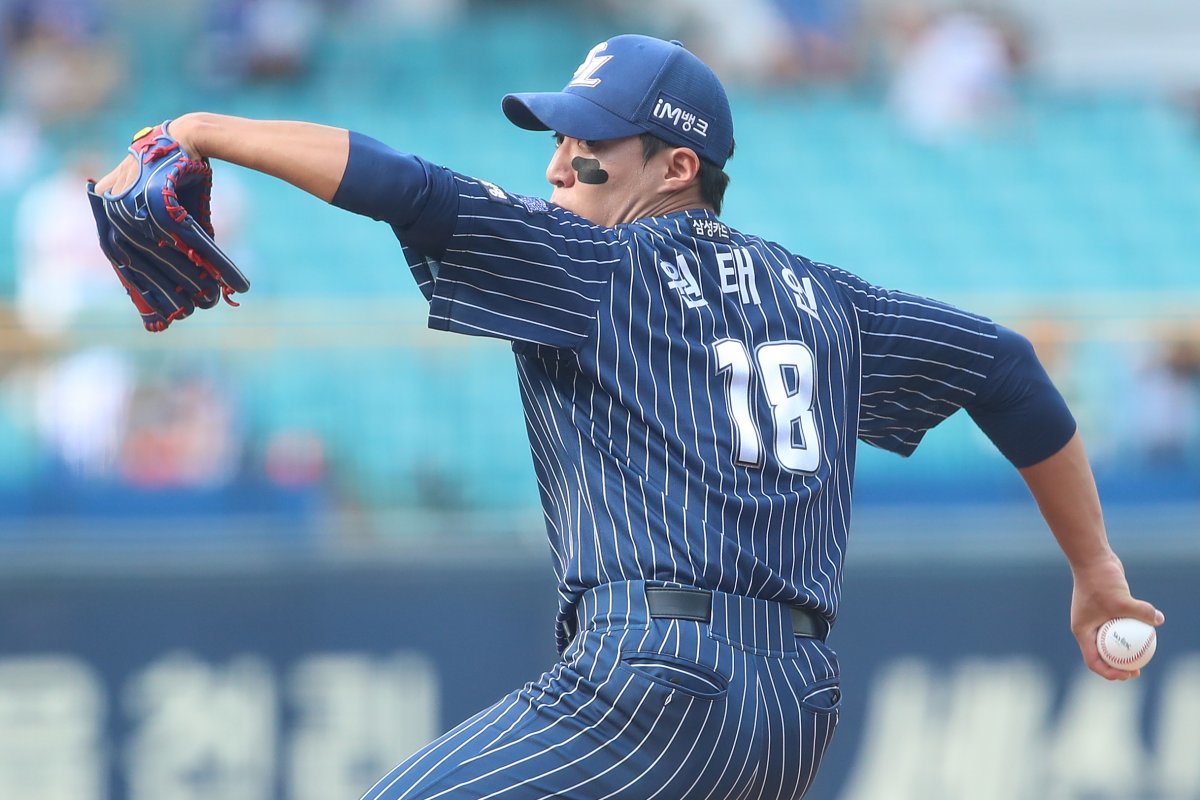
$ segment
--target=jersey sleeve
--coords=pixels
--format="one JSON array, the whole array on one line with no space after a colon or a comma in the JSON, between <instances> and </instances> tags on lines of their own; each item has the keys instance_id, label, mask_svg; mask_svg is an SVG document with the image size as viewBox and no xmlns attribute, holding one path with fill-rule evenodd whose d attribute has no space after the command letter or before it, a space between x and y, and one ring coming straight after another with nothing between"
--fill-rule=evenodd
<instances>
[{"instance_id":1,"label":"jersey sleeve","mask_svg":"<svg viewBox=\"0 0 1200 800\"><path fill-rule=\"evenodd\" d=\"M615 230L594 225L541 199L512 194L491 183L441 169L432 174L435 187L428 212L412 228L449 231L443 242L416 239L407 231L394 226L416 279L430 303L429 327L559 348L578 348L595 330L598 305L609 284L609 279L628 247ZM447 195L457 199L453 204L435 199ZM446 215L452 207L454 216L447 225Z\"/></svg>"},{"instance_id":2,"label":"jersey sleeve","mask_svg":"<svg viewBox=\"0 0 1200 800\"><path fill-rule=\"evenodd\" d=\"M926 433L961 407L970 405L984 384L995 358L996 326L991 320L931 299L904 292L880 288L844 271L833 269L834 278L856 311L860 326L861 368L861 396L858 437L867 443L906 456L914 451Z\"/></svg>"},{"instance_id":3,"label":"jersey sleeve","mask_svg":"<svg viewBox=\"0 0 1200 800\"><path fill-rule=\"evenodd\" d=\"M461 175L352 131L346 169L332 204L389 224L400 242L416 282L430 304L429 325L434 328L561 348L579 347L595 328L596 310L613 271L631 247L617 230L597 225L539 199L509 193L494 184Z\"/></svg>"},{"instance_id":4,"label":"jersey sleeve","mask_svg":"<svg viewBox=\"0 0 1200 800\"><path fill-rule=\"evenodd\" d=\"M965 408L979 427L1013 465L1019 468L1031 466L1058 452L1076 432L1076 423L1065 401L1042 365L1030 341L1013 330L997 325L997 342L995 362L979 392Z\"/></svg>"}]
</instances>

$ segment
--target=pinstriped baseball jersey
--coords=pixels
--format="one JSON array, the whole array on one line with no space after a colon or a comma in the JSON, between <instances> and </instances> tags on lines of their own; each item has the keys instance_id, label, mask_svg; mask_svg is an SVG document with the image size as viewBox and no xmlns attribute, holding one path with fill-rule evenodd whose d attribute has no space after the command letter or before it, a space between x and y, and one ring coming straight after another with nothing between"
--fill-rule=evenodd
<instances>
[{"instance_id":1,"label":"pinstriped baseball jersey","mask_svg":"<svg viewBox=\"0 0 1200 800\"><path fill-rule=\"evenodd\" d=\"M707 210L690 210L606 229L540 200L511 195L494 185L431 167L432 192L457 193L458 219L437 263L406 247L410 265L430 303L430 327L512 340L530 443L561 593L561 623L582 591L602 583L637 579L694 586L801 605L835 619L850 512L856 438L902 454L911 453L925 432L970 399L986 374L996 332L992 322L931 300L878 288L850 273L791 254L780 246L730 229Z\"/></svg>"}]
</instances>

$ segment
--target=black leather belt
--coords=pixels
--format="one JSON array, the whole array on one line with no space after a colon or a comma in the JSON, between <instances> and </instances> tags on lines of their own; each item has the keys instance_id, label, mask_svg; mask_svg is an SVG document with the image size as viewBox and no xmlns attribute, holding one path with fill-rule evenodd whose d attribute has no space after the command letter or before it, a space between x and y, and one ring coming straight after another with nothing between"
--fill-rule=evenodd
<instances>
[{"instance_id":1,"label":"black leather belt","mask_svg":"<svg viewBox=\"0 0 1200 800\"><path fill-rule=\"evenodd\" d=\"M645 591L649 613L652 618L669 618L690 620L702 622L710 622L712 609L712 593L706 590L690 588L658 587L647 587ZM828 626L824 619L814 612L793 606L786 606L791 614L793 631L796 636L824 640L828 632Z\"/></svg>"}]
</instances>

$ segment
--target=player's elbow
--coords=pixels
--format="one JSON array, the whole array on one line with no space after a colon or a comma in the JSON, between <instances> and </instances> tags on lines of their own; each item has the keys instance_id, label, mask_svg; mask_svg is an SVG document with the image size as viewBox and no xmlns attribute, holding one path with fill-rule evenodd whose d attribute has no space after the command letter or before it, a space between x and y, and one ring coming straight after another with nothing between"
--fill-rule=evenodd
<instances>
[{"instance_id":1,"label":"player's elbow","mask_svg":"<svg viewBox=\"0 0 1200 800\"><path fill-rule=\"evenodd\" d=\"M1075 434L1076 424L1061 394L1055 386L1040 361L1032 344L1028 338L1008 328L997 326L997 342L993 363L979 392L966 409L976 423L1008 460L1019 468L1035 464L1058 451Z\"/></svg>"}]
</instances>

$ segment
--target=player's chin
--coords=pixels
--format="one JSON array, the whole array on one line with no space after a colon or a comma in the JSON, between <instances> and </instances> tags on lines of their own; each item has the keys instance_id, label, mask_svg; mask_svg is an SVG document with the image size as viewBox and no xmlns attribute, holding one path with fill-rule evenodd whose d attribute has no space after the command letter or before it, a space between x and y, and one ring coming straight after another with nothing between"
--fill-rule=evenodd
<instances>
[{"instance_id":1,"label":"player's chin","mask_svg":"<svg viewBox=\"0 0 1200 800\"><path fill-rule=\"evenodd\" d=\"M555 205L581 217L591 223L603 226L607 225L601 214L591 205L581 202L577 192L566 190L556 190L551 194L550 202Z\"/></svg>"},{"instance_id":2,"label":"player's chin","mask_svg":"<svg viewBox=\"0 0 1200 800\"><path fill-rule=\"evenodd\" d=\"M573 193L559 189L555 189L552 193L550 198L550 202L555 205L573 213L583 216L581 207L575 200Z\"/></svg>"}]
</instances>

